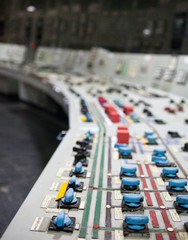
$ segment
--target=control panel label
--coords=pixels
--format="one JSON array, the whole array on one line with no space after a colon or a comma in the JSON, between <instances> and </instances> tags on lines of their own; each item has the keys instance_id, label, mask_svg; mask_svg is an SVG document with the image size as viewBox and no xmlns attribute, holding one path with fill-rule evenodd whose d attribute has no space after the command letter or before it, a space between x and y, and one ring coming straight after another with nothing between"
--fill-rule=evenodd
<instances>
[{"instance_id":1,"label":"control panel label","mask_svg":"<svg viewBox=\"0 0 188 240\"><path fill-rule=\"evenodd\" d=\"M169 211L173 221L176 222L180 222L181 220L178 214L175 209L169 209Z\"/></svg>"},{"instance_id":2,"label":"control panel label","mask_svg":"<svg viewBox=\"0 0 188 240\"><path fill-rule=\"evenodd\" d=\"M122 220L123 218L123 216L121 208L115 208L115 219L117 219Z\"/></svg>"}]
</instances>

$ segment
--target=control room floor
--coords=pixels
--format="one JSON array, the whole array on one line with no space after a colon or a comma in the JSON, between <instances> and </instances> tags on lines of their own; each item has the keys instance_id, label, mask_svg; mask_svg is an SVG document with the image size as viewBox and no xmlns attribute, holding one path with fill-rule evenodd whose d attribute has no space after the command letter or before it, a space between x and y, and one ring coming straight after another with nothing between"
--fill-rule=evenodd
<instances>
[{"instance_id":1,"label":"control room floor","mask_svg":"<svg viewBox=\"0 0 188 240\"><path fill-rule=\"evenodd\" d=\"M35 182L58 145L59 143L56 139L57 134L63 129L68 129L68 121L64 113L59 114L58 117L50 114L42 110L27 104L21 102L16 98L0 95L0 172L0 237L1 237L6 228L26 197Z\"/></svg>"}]
</instances>

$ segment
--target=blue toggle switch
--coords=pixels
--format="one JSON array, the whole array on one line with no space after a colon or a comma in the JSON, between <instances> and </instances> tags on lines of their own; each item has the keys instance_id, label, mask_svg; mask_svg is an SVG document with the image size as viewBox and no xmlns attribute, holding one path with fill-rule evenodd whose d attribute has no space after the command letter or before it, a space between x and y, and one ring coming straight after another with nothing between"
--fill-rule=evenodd
<instances>
[{"instance_id":1,"label":"blue toggle switch","mask_svg":"<svg viewBox=\"0 0 188 240\"><path fill-rule=\"evenodd\" d=\"M145 136L151 136L155 133L152 131L146 131L144 132Z\"/></svg>"},{"instance_id":2,"label":"blue toggle switch","mask_svg":"<svg viewBox=\"0 0 188 240\"><path fill-rule=\"evenodd\" d=\"M85 121L90 122L92 121L91 114L88 112L86 112L86 116L87 120Z\"/></svg>"},{"instance_id":3,"label":"blue toggle switch","mask_svg":"<svg viewBox=\"0 0 188 240\"><path fill-rule=\"evenodd\" d=\"M130 153L134 150L130 147L119 147L119 149L118 149L120 153L124 154L125 155L131 154Z\"/></svg>"},{"instance_id":4,"label":"blue toggle switch","mask_svg":"<svg viewBox=\"0 0 188 240\"><path fill-rule=\"evenodd\" d=\"M152 155L152 161L160 164L168 164L169 163L166 157L167 156L158 156Z\"/></svg>"},{"instance_id":5,"label":"blue toggle switch","mask_svg":"<svg viewBox=\"0 0 188 240\"><path fill-rule=\"evenodd\" d=\"M75 165L75 169L71 171L74 173L84 173L84 170L82 168L82 164L83 163L79 162Z\"/></svg>"},{"instance_id":6,"label":"blue toggle switch","mask_svg":"<svg viewBox=\"0 0 188 240\"><path fill-rule=\"evenodd\" d=\"M188 195L179 195L176 197L176 201L180 207L182 207L188 209Z\"/></svg>"},{"instance_id":7,"label":"blue toggle switch","mask_svg":"<svg viewBox=\"0 0 188 240\"><path fill-rule=\"evenodd\" d=\"M132 118L133 118L137 115L133 112L128 115Z\"/></svg>"},{"instance_id":8,"label":"blue toggle switch","mask_svg":"<svg viewBox=\"0 0 188 240\"><path fill-rule=\"evenodd\" d=\"M121 173L122 171L123 175L128 176L134 176L137 170L138 169L134 166L122 166L121 169Z\"/></svg>"},{"instance_id":9,"label":"blue toggle switch","mask_svg":"<svg viewBox=\"0 0 188 240\"><path fill-rule=\"evenodd\" d=\"M77 202L77 198L75 197L74 196L74 192L73 188L69 188L66 192L64 197L63 197L61 201L65 204L73 204Z\"/></svg>"},{"instance_id":10,"label":"blue toggle switch","mask_svg":"<svg viewBox=\"0 0 188 240\"><path fill-rule=\"evenodd\" d=\"M166 177L173 178L174 178L178 175L176 175L178 172L179 171L177 167L164 167L162 171Z\"/></svg>"},{"instance_id":11,"label":"blue toggle switch","mask_svg":"<svg viewBox=\"0 0 188 240\"><path fill-rule=\"evenodd\" d=\"M139 194L124 194L123 197L123 201L124 199L125 203L127 206L136 208L140 206L144 199L143 195Z\"/></svg>"},{"instance_id":12,"label":"blue toggle switch","mask_svg":"<svg viewBox=\"0 0 188 240\"><path fill-rule=\"evenodd\" d=\"M82 106L87 107L86 101L83 99L81 99L81 102Z\"/></svg>"},{"instance_id":13,"label":"blue toggle switch","mask_svg":"<svg viewBox=\"0 0 188 240\"><path fill-rule=\"evenodd\" d=\"M156 136L152 136L148 135L147 138L147 139L149 142L150 143L155 143L157 139L157 137Z\"/></svg>"},{"instance_id":14,"label":"blue toggle switch","mask_svg":"<svg viewBox=\"0 0 188 240\"><path fill-rule=\"evenodd\" d=\"M124 220L127 224L127 227L130 229L138 231L141 230L145 229L146 225L147 223L148 225L149 219L147 215L140 215L134 214L136 215L129 214L125 216Z\"/></svg>"},{"instance_id":15,"label":"blue toggle switch","mask_svg":"<svg viewBox=\"0 0 188 240\"><path fill-rule=\"evenodd\" d=\"M91 136L92 134L90 130L88 130L86 134L87 135Z\"/></svg>"},{"instance_id":16,"label":"blue toggle switch","mask_svg":"<svg viewBox=\"0 0 188 240\"><path fill-rule=\"evenodd\" d=\"M81 185L81 184L79 180L76 180L76 176L74 174L69 181L69 185L74 185L78 187Z\"/></svg>"},{"instance_id":17,"label":"blue toggle switch","mask_svg":"<svg viewBox=\"0 0 188 240\"><path fill-rule=\"evenodd\" d=\"M175 180L170 180L169 183L170 189L177 191L184 191L184 187L187 185L187 181L183 179L173 179Z\"/></svg>"},{"instance_id":18,"label":"blue toggle switch","mask_svg":"<svg viewBox=\"0 0 188 240\"><path fill-rule=\"evenodd\" d=\"M86 138L85 136L84 140L89 141L93 140L92 139L90 131L89 130L86 134Z\"/></svg>"},{"instance_id":19,"label":"blue toggle switch","mask_svg":"<svg viewBox=\"0 0 188 240\"><path fill-rule=\"evenodd\" d=\"M127 144L115 143L114 148L118 148L119 149L121 147L127 147L128 145Z\"/></svg>"},{"instance_id":20,"label":"blue toggle switch","mask_svg":"<svg viewBox=\"0 0 188 240\"><path fill-rule=\"evenodd\" d=\"M62 210L54 220L53 223L55 225L58 227L63 227L71 225L71 223L72 223L70 218L69 217L65 215L65 211Z\"/></svg>"},{"instance_id":21,"label":"blue toggle switch","mask_svg":"<svg viewBox=\"0 0 188 240\"><path fill-rule=\"evenodd\" d=\"M115 103L121 108L123 107L123 103L121 102L119 101L121 100L115 99L114 102Z\"/></svg>"},{"instance_id":22,"label":"blue toggle switch","mask_svg":"<svg viewBox=\"0 0 188 240\"><path fill-rule=\"evenodd\" d=\"M134 190L140 183L140 180L137 178L123 178L122 181L122 185L126 187L126 188L130 190Z\"/></svg>"},{"instance_id":23,"label":"blue toggle switch","mask_svg":"<svg viewBox=\"0 0 188 240\"><path fill-rule=\"evenodd\" d=\"M130 116L133 121L134 119L134 122L139 122L139 117L133 112L128 115Z\"/></svg>"},{"instance_id":24,"label":"blue toggle switch","mask_svg":"<svg viewBox=\"0 0 188 240\"><path fill-rule=\"evenodd\" d=\"M155 149L154 148L153 153L158 156L162 156L166 153L166 149Z\"/></svg>"}]
</instances>

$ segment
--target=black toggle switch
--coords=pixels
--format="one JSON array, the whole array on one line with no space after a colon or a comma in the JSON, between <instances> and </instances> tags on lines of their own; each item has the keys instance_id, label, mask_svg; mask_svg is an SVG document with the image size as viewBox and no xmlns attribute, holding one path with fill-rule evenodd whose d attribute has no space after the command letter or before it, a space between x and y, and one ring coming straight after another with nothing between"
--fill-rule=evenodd
<instances>
[{"instance_id":1,"label":"black toggle switch","mask_svg":"<svg viewBox=\"0 0 188 240\"><path fill-rule=\"evenodd\" d=\"M161 119L155 119L154 121L158 124L167 124Z\"/></svg>"},{"instance_id":2,"label":"black toggle switch","mask_svg":"<svg viewBox=\"0 0 188 240\"><path fill-rule=\"evenodd\" d=\"M88 112L88 108L84 106L85 107L81 107L81 112L82 114L86 114Z\"/></svg>"},{"instance_id":3,"label":"black toggle switch","mask_svg":"<svg viewBox=\"0 0 188 240\"><path fill-rule=\"evenodd\" d=\"M184 225L184 227L187 233L188 233L188 222L185 222Z\"/></svg>"},{"instance_id":4,"label":"black toggle switch","mask_svg":"<svg viewBox=\"0 0 188 240\"><path fill-rule=\"evenodd\" d=\"M72 165L76 165L79 161L83 164L82 165L87 167L88 165L88 161L86 157L85 153L79 153L75 155L74 164Z\"/></svg>"},{"instance_id":5,"label":"black toggle switch","mask_svg":"<svg viewBox=\"0 0 188 240\"><path fill-rule=\"evenodd\" d=\"M182 148L183 151L188 152L188 141L187 144L186 142Z\"/></svg>"},{"instance_id":6,"label":"black toggle switch","mask_svg":"<svg viewBox=\"0 0 188 240\"><path fill-rule=\"evenodd\" d=\"M85 147L79 147L81 148L77 147L73 147L73 152L82 153L84 153L88 158L90 155L90 151L89 153Z\"/></svg>"},{"instance_id":7,"label":"black toggle switch","mask_svg":"<svg viewBox=\"0 0 188 240\"><path fill-rule=\"evenodd\" d=\"M92 146L88 144L90 143L87 141L76 141L76 144L82 146L80 147L85 147L87 149L92 149Z\"/></svg>"},{"instance_id":8,"label":"black toggle switch","mask_svg":"<svg viewBox=\"0 0 188 240\"><path fill-rule=\"evenodd\" d=\"M148 116L153 116L152 112L149 110L145 108L143 109L143 113L144 113Z\"/></svg>"},{"instance_id":9,"label":"black toggle switch","mask_svg":"<svg viewBox=\"0 0 188 240\"><path fill-rule=\"evenodd\" d=\"M181 138L181 137L178 132L168 131L168 134L173 138Z\"/></svg>"},{"instance_id":10,"label":"black toggle switch","mask_svg":"<svg viewBox=\"0 0 188 240\"><path fill-rule=\"evenodd\" d=\"M73 152L86 152L88 150L84 147L73 147Z\"/></svg>"}]
</instances>

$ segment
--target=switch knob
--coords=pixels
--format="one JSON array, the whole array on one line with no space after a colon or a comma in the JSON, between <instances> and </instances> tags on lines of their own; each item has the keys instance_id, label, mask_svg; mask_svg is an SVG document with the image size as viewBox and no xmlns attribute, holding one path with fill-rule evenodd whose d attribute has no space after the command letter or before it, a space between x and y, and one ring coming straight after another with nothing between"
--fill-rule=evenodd
<instances>
[{"instance_id":1,"label":"switch knob","mask_svg":"<svg viewBox=\"0 0 188 240\"><path fill-rule=\"evenodd\" d=\"M86 155L83 151L83 153L79 153L75 155L75 161L77 162L83 159L86 159Z\"/></svg>"},{"instance_id":2,"label":"switch knob","mask_svg":"<svg viewBox=\"0 0 188 240\"><path fill-rule=\"evenodd\" d=\"M73 188L70 188L66 191L65 196L60 200L65 204L73 204L77 202L77 198L75 197L74 196L74 192Z\"/></svg>"},{"instance_id":3,"label":"switch knob","mask_svg":"<svg viewBox=\"0 0 188 240\"><path fill-rule=\"evenodd\" d=\"M121 109L123 106L123 104L120 100L116 99L115 98L114 103L116 103Z\"/></svg>"},{"instance_id":4,"label":"switch knob","mask_svg":"<svg viewBox=\"0 0 188 240\"><path fill-rule=\"evenodd\" d=\"M121 143L115 143L114 148L118 148L119 149L121 147L127 147L128 145L124 143L125 144Z\"/></svg>"},{"instance_id":5,"label":"switch knob","mask_svg":"<svg viewBox=\"0 0 188 240\"><path fill-rule=\"evenodd\" d=\"M54 220L53 223L55 225L58 227L61 227L59 228L71 225L71 223L72 223L70 218L69 217L65 215L65 211L62 210Z\"/></svg>"},{"instance_id":6,"label":"switch knob","mask_svg":"<svg viewBox=\"0 0 188 240\"><path fill-rule=\"evenodd\" d=\"M160 155L164 155L166 153L166 149L154 149L153 152L154 154L159 156Z\"/></svg>"},{"instance_id":7,"label":"switch knob","mask_svg":"<svg viewBox=\"0 0 188 240\"><path fill-rule=\"evenodd\" d=\"M121 169L121 173L122 171L123 175L127 176L131 176L130 177L135 175L135 174L137 170L138 169L134 166L122 166Z\"/></svg>"},{"instance_id":8,"label":"switch knob","mask_svg":"<svg viewBox=\"0 0 188 240\"><path fill-rule=\"evenodd\" d=\"M122 184L125 188L129 190L134 190L138 188L136 187L140 184L140 180L136 178L123 178L122 180Z\"/></svg>"},{"instance_id":9,"label":"switch knob","mask_svg":"<svg viewBox=\"0 0 188 240\"><path fill-rule=\"evenodd\" d=\"M187 181L182 179L173 179L175 180L170 180L169 182L169 186L171 190L178 191L184 191L184 187L187 185Z\"/></svg>"},{"instance_id":10,"label":"switch knob","mask_svg":"<svg viewBox=\"0 0 188 240\"><path fill-rule=\"evenodd\" d=\"M84 152L88 150L84 147L79 147L81 148L77 147L73 147L73 151L76 152Z\"/></svg>"},{"instance_id":11,"label":"switch knob","mask_svg":"<svg viewBox=\"0 0 188 240\"><path fill-rule=\"evenodd\" d=\"M130 229L135 230L137 231L142 230L146 228L146 224L148 224L149 220L148 216L146 215L140 215L134 214L136 215L129 214L125 216L124 220L127 224L127 227Z\"/></svg>"},{"instance_id":12,"label":"switch knob","mask_svg":"<svg viewBox=\"0 0 188 240\"><path fill-rule=\"evenodd\" d=\"M144 133L147 138L147 136L151 136L155 133L152 131L145 131Z\"/></svg>"},{"instance_id":13,"label":"switch knob","mask_svg":"<svg viewBox=\"0 0 188 240\"><path fill-rule=\"evenodd\" d=\"M173 138L181 138L181 137L178 132L168 131L168 134Z\"/></svg>"},{"instance_id":14,"label":"switch knob","mask_svg":"<svg viewBox=\"0 0 188 240\"><path fill-rule=\"evenodd\" d=\"M83 99L82 98L80 102L82 106L86 107L87 105L85 100Z\"/></svg>"},{"instance_id":15,"label":"switch knob","mask_svg":"<svg viewBox=\"0 0 188 240\"><path fill-rule=\"evenodd\" d=\"M82 164L83 163L79 162L75 165L75 169L71 171L74 173L84 173L84 170L82 168Z\"/></svg>"},{"instance_id":16,"label":"switch knob","mask_svg":"<svg viewBox=\"0 0 188 240\"><path fill-rule=\"evenodd\" d=\"M133 149L130 147L119 147L119 152L125 155L127 155L131 153L132 153Z\"/></svg>"},{"instance_id":17,"label":"switch knob","mask_svg":"<svg viewBox=\"0 0 188 240\"><path fill-rule=\"evenodd\" d=\"M182 148L183 151L188 152L188 141L187 144L186 142Z\"/></svg>"},{"instance_id":18,"label":"switch knob","mask_svg":"<svg viewBox=\"0 0 188 240\"><path fill-rule=\"evenodd\" d=\"M130 113L129 115L134 122L139 122L139 117L133 112L134 113Z\"/></svg>"},{"instance_id":19,"label":"switch knob","mask_svg":"<svg viewBox=\"0 0 188 240\"><path fill-rule=\"evenodd\" d=\"M178 171L179 171L177 167L164 167L162 171L164 174L164 176L171 178L175 178L177 175Z\"/></svg>"},{"instance_id":20,"label":"switch knob","mask_svg":"<svg viewBox=\"0 0 188 240\"><path fill-rule=\"evenodd\" d=\"M85 147L87 149L91 149L91 144L90 146L88 141L76 141L76 144L80 145L81 147Z\"/></svg>"},{"instance_id":21,"label":"switch knob","mask_svg":"<svg viewBox=\"0 0 188 240\"><path fill-rule=\"evenodd\" d=\"M188 195L179 195L176 197L176 201L180 207L182 207L188 209Z\"/></svg>"},{"instance_id":22,"label":"switch knob","mask_svg":"<svg viewBox=\"0 0 188 240\"><path fill-rule=\"evenodd\" d=\"M166 157L167 156L157 156L153 155L152 157L152 161L160 164L168 164L169 163Z\"/></svg>"},{"instance_id":23,"label":"switch knob","mask_svg":"<svg viewBox=\"0 0 188 240\"><path fill-rule=\"evenodd\" d=\"M86 112L86 121L88 122L92 122L92 118L90 113L88 112Z\"/></svg>"},{"instance_id":24,"label":"switch knob","mask_svg":"<svg viewBox=\"0 0 188 240\"><path fill-rule=\"evenodd\" d=\"M152 136L148 135L147 138L147 139L149 142L150 143L155 143L157 139L157 137L156 136Z\"/></svg>"},{"instance_id":25,"label":"switch knob","mask_svg":"<svg viewBox=\"0 0 188 240\"><path fill-rule=\"evenodd\" d=\"M79 180L76 180L76 176L74 174L69 181L69 186L68 184L69 187L75 189L73 188L81 186L81 184Z\"/></svg>"},{"instance_id":26,"label":"switch knob","mask_svg":"<svg viewBox=\"0 0 188 240\"><path fill-rule=\"evenodd\" d=\"M137 208L141 205L141 201L142 203L144 199L143 195L139 194L124 194L123 197L123 201L125 201L125 204L130 207Z\"/></svg>"},{"instance_id":27,"label":"switch knob","mask_svg":"<svg viewBox=\"0 0 188 240\"><path fill-rule=\"evenodd\" d=\"M92 135L90 131L89 130L86 134L86 138L85 136L84 141L90 141L90 143L93 139L92 140Z\"/></svg>"}]
</instances>

